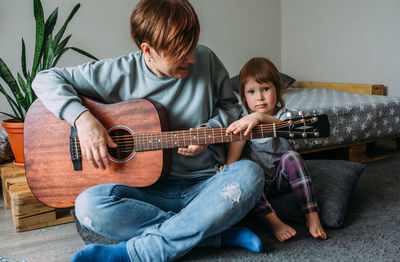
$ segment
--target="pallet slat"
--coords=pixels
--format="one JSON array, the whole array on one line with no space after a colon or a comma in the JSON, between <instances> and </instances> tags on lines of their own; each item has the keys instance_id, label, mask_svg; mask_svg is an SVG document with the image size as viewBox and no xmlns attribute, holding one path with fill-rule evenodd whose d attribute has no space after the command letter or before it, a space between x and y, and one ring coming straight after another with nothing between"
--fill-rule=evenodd
<instances>
[{"instance_id":1,"label":"pallet slat","mask_svg":"<svg viewBox=\"0 0 400 262\"><path fill-rule=\"evenodd\" d=\"M295 81L294 85L299 87L302 88L324 88L341 91L356 93L360 94L379 95L385 95L385 90L384 85L370 84L360 84L342 83L320 82Z\"/></svg>"}]
</instances>

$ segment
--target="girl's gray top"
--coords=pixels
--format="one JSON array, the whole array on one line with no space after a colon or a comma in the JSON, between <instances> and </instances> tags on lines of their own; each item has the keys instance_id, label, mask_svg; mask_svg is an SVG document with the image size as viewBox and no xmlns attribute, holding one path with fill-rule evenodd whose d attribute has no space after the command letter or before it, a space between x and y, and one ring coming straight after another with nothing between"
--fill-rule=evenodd
<instances>
[{"instance_id":1,"label":"girl's gray top","mask_svg":"<svg viewBox=\"0 0 400 262\"><path fill-rule=\"evenodd\" d=\"M263 169L267 185L274 180L275 174L275 170L279 162L282 155L292 149L285 138L275 137L269 137L265 138L248 140L244 149L243 156L248 158L254 161L260 165ZM278 119L283 120L287 119L286 114L289 111L285 108L281 108L274 117ZM244 115L248 114L243 106Z\"/></svg>"}]
</instances>

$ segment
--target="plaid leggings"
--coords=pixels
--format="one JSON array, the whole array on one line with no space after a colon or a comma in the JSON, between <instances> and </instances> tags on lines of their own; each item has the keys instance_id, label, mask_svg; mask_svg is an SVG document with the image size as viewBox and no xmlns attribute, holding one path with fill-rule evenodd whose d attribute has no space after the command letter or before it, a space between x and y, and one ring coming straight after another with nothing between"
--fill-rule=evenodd
<instances>
[{"instance_id":1,"label":"plaid leggings","mask_svg":"<svg viewBox=\"0 0 400 262\"><path fill-rule=\"evenodd\" d=\"M289 151L281 156L278 166L275 171L275 179L271 185L266 185L260 201L258 202L253 210L258 218L273 212L275 212L267 199L267 197L275 194L293 191L300 202L302 211L306 214L319 211L311 179L303 159L300 154L294 151Z\"/></svg>"}]
</instances>

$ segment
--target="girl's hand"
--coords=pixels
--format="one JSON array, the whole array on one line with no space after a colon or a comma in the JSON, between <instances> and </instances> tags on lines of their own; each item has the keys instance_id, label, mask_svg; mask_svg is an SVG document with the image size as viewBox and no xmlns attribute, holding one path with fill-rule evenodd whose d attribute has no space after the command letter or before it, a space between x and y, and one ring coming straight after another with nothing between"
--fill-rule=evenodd
<instances>
[{"instance_id":1,"label":"girl's hand","mask_svg":"<svg viewBox=\"0 0 400 262\"><path fill-rule=\"evenodd\" d=\"M282 121L268 114L265 114L257 112L254 112L234 122L227 128L226 133L231 133L232 131L235 135L236 134L245 130L244 135L245 136L249 135L250 131L257 125L261 123L278 123L282 122Z\"/></svg>"},{"instance_id":2,"label":"girl's hand","mask_svg":"<svg viewBox=\"0 0 400 262\"><path fill-rule=\"evenodd\" d=\"M237 134L240 132L245 131L244 136L248 135L253 128L260 123L261 123L262 118L260 113L255 112L255 113L250 114L234 122L227 128L226 133L230 133L233 132L233 134Z\"/></svg>"},{"instance_id":3,"label":"girl's hand","mask_svg":"<svg viewBox=\"0 0 400 262\"><path fill-rule=\"evenodd\" d=\"M108 154L107 145L111 147L117 147L117 144L113 142L112 138L108 134L104 127L89 111L85 111L76 119L75 124L77 129L80 142L82 157L86 158L89 163L95 168L100 168L104 170L105 168L110 167L110 162L108 158Z\"/></svg>"},{"instance_id":4,"label":"girl's hand","mask_svg":"<svg viewBox=\"0 0 400 262\"><path fill-rule=\"evenodd\" d=\"M218 170L215 172L217 173L221 172L227 165L227 164L220 166Z\"/></svg>"}]
</instances>

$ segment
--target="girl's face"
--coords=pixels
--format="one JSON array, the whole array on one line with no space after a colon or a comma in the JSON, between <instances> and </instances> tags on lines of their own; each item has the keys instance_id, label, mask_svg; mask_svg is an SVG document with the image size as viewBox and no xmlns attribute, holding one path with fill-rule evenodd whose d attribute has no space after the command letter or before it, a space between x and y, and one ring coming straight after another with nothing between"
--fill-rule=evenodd
<instances>
[{"instance_id":1,"label":"girl's face","mask_svg":"<svg viewBox=\"0 0 400 262\"><path fill-rule=\"evenodd\" d=\"M251 111L256 112L272 115L275 113L275 107L277 103L277 98L276 89L273 83L269 81L261 84L257 82L253 79L250 79L245 85L244 89L245 95L245 101Z\"/></svg>"}]
</instances>

